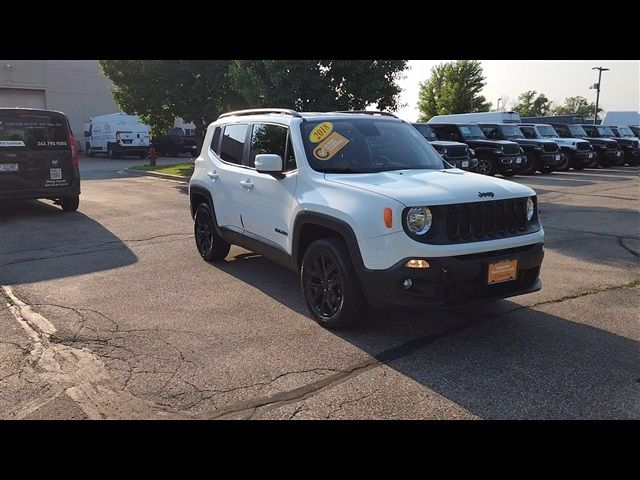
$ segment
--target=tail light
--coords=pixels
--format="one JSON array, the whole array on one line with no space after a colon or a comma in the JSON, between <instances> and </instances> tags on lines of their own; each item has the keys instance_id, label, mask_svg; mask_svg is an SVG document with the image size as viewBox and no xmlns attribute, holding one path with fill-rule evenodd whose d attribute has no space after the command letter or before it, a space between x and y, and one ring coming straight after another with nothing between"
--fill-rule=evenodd
<instances>
[{"instance_id":1,"label":"tail light","mask_svg":"<svg viewBox=\"0 0 640 480\"><path fill-rule=\"evenodd\" d=\"M79 162L79 155L74 135L70 132L68 139L69 144L71 148L72 158L72 165L73 167L77 167Z\"/></svg>"},{"instance_id":2,"label":"tail light","mask_svg":"<svg viewBox=\"0 0 640 480\"><path fill-rule=\"evenodd\" d=\"M121 133L120 131L116 131L115 133L115 137L117 142L120 142L120 133Z\"/></svg>"}]
</instances>

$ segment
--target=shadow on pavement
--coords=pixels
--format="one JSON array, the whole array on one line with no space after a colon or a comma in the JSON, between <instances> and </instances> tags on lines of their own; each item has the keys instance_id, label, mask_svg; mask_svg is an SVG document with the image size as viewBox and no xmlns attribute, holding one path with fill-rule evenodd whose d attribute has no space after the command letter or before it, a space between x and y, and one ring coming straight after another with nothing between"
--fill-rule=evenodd
<instances>
[{"instance_id":1,"label":"shadow on pavement","mask_svg":"<svg viewBox=\"0 0 640 480\"><path fill-rule=\"evenodd\" d=\"M15 284L36 282L122 267L137 262L137 257L121 240L99 223L80 212L65 212L50 203L34 201L4 201L0 207L0 284Z\"/></svg>"},{"instance_id":2,"label":"shadow on pavement","mask_svg":"<svg viewBox=\"0 0 640 480\"><path fill-rule=\"evenodd\" d=\"M640 418L638 373L632 359L637 359L640 346L637 342L612 333L537 310L525 308L507 299L472 308L428 313L375 313L351 330L333 333L403 374L483 418L503 419L620 418ZM256 254L241 254L214 266L249 284L312 321L307 312L296 273L271 262Z\"/></svg>"}]
</instances>

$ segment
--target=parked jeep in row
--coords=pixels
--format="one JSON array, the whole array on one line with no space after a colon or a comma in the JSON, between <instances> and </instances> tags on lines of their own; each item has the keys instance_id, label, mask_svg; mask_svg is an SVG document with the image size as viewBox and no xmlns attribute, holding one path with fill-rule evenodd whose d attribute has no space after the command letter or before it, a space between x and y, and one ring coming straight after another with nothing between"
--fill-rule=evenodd
<instances>
[{"instance_id":1,"label":"parked jeep in row","mask_svg":"<svg viewBox=\"0 0 640 480\"><path fill-rule=\"evenodd\" d=\"M551 140L558 144L566 160L558 170L563 171L572 168L575 170L582 170L590 164L598 160L596 154L588 141L578 138L569 137L565 138L560 137L557 131L551 125L543 124L518 124L519 127L526 139L546 139Z\"/></svg>"},{"instance_id":2,"label":"parked jeep in row","mask_svg":"<svg viewBox=\"0 0 640 480\"><path fill-rule=\"evenodd\" d=\"M477 124L440 123L438 117L433 117L428 123L434 131L438 140L461 142L474 150L478 161L476 172L491 176L499 173L507 177L513 176L520 171L526 160L523 151L517 143L504 140L488 140Z\"/></svg>"},{"instance_id":3,"label":"parked jeep in row","mask_svg":"<svg viewBox=\"0 0 640 480\"><path fill-rule=\"evenodd\" d=\"M634 166L640 164L640 140L630 127L624 126L611 126L610 128L616 138L624 153L625 163Z\"/></svg>"},{"instance_id":4,"label":"parked jeep in row","mask_svg":"<svg viewBox=\"0 0 640 480\"><path fill-rule=\"evenodd\" d=\"M530 175L538 171L542 173L548 173L563 166L567 161L556 142L549 140L534 138L526 138L518 125L509 123L479 123L480 128L488 139L509 140L518 143L526 155L527 159L521 171L522 174Z\"/></svg>"},{"instance_id":5,"label":"parked jeep in row","mask_svg":"<svg viewBox=\"0 0 640 480\"><path fill-rule=\"evenodd\" d=\"M413 123L413 125L421 134L436 150L446 161L457 168L469 171L476 171L478 160L474 158L475 154L474 150L470 148L464 143L451 141L438 140L433 130L429 125L422 123Z\"/></svg>"}]
</instances>

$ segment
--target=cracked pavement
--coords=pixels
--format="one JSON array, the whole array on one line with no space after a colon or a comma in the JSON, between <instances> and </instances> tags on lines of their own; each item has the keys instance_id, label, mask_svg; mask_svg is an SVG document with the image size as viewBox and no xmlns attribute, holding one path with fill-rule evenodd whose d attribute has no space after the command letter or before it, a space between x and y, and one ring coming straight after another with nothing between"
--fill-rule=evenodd
<instances>
[{"instance_id":1,"label":"cracked pavement","mask_svg":"<svg viewBox=\"0 0 640 480\"><path fill-rule=\"evenodd\" d=\"M0 284L4 287L0 307L0 418L389 419L545 419L640 418L640 326L638 320L640 268L638 257L640 250L638 168L623 167L515 178L537 190L546 238L542 291L474 308L424 314L376 314L349 332L327 332L308 318L295 273L234 246L224 264L210 265L201 260L194 246L185 183L118 172L138 160L81 159L83 190L79 212L66 215L48 201L12 202L0 204Z\"/></svg>"}]
</instances>

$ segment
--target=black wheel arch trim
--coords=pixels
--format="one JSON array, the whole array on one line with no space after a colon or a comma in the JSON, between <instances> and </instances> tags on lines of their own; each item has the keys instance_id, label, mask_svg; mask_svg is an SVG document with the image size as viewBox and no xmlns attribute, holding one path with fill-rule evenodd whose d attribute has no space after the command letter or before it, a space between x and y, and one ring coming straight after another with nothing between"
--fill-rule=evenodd
<instances>
[{"instance_id":1,"label":"black wheel arch trim","mask_svg":"<svg viewBox=\"0 0 640 480\"><path fill-rule=\"evenodd\" d=\"M334 231L341 236L345 240L349 253L357 274L360 279L362 273L365 269L358 243L356 235L350 225L344 221L323 213L305 211L298 213L294 221L294 225L292 239L292 252L291 257L292 267L299 270L301 266L298 260L299 256L300 238L301 233L305 225L317 225Z\"/></svg>"}]
</instances>

